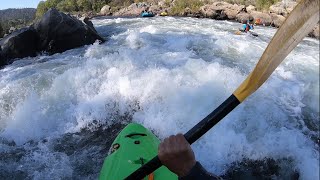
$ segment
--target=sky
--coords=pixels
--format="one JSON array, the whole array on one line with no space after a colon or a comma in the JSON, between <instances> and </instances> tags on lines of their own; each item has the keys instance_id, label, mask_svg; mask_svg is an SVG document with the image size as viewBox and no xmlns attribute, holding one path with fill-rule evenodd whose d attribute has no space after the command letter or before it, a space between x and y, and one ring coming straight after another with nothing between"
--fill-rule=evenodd
<instances>
[{"instance_id":1,"label":"sky","mask_svg":"<svg viewBox=\"0 0 320 180\"><path fill-rule=\"evenodd\" d=\"M0 0L0 9L17 8L36 8L38 4L41 0Z\"/></svg>"}]
</instances>

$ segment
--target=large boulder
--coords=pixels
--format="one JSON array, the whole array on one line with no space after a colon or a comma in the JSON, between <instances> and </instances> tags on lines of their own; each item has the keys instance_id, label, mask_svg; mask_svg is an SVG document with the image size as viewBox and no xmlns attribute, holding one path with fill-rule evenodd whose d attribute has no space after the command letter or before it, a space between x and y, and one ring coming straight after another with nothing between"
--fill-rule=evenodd
<instances>
[{"instance_id":1,"label":"large boulder","mask_svg":"<svg viewBox=\"0 0 320 180\"><path fill-rule=\"evenodd\" d=\"M293 1L292 1L287 2L286 0L285 5L285 7L288 13L289 14L295 7L298 3Z\"/></svg>"},{"instance_id":2,"label":"large boulder","mask_svg":"<svg viewBox=\"0 0 320 180\"><path fill-rule=\"evenodd\" d=\"M274 14L276 13L271 13L270 15L272 19L272 25L276 27L280 27L283 23L285 21L285 17L284 17L280 15Z\"/></svg>"},{"instance_id":3,"label":"large boulder","mask_svg":"<svg viewBox=\"0 0 320 180\"><path fill-rule=\"evenodd\" d=\"M200 6L200 11L203 16L207 18L213 18L213 19L217 16L217 12L213 10L213 9L212 5L205 5L201 7Z\"/></svg>"},{"instance_id":4,"label":"large boulder","mask_svg":"<svg viewBox=\"0 0 320 180\"><path fill-rule=\"evenodd\" d=\"M242 12L238 14L237 13L236 20L237 21L241 23L246 23L248 19L249 20L253 20L253 17L248 13Z\"/></svg>"},{"instance_id":5,"label":"large boulder","mask_svg":"<svg viewBox=\"0 0 320 180\"><path fill-rule=\"evenodd\" d=\"M38 50L47 52L50 54L58 53L74 48L93 43L97 40L104 42L104 39L97 34L91 27L77 19L69 15L67 15L55 9L51 9L46 12L39 22L34 25L34 27L38 34L39 35Z\"/></svg>"},{"instance_id":6,"label":"large boulder","mask_svg":"<svg viewBox=\"0 0 320 180\"><path fill-rule=\"evenodd\" d=\"M36 56L37 48L38 37L36 31L32 28L24 28L13 32L9 35L2 39L1 38L0 45L0 67L9 64L13 62L13 59L17 58L21 58L31 56Z\"/></svg>"},{"instance_id":7,"label":"large boulder","mask_svg":"<svg viewBox=\"0 0 320 180\"><path fill-rule=\"evenodd\" d=\"M256 11L252 11L250 14L254 19L255 20L260 19L261 24L267 26L271 25L272 23L272 19L270 15L268 14Z\"/></svg>"},{"instance_id":8,"label":"large boulder","mask_svg":"<svg viewBox=\"0 0 320 180\"><path fill-rule=\"evenodd\" d=\"M318 23L309 34L310 37L314 37L315 38L320 39L320 26Z\"/></svg>"},{"instance_id":9,"label":"large boulder","mask_svg":"<svg viewBox=\"0 0 320 180\"><path fill-rule=\"evenodd\" d=\"M237 14L239 14L245 6L241 5L240 6L235 4L234 5L224 2L215 2L212 4L205 5L201 7L200 8L200 13L205 17L221 20L225 20L227 19L232 20L236 18Z\"/></svg>"},{"instance_id":10,"label":"large boulder","mask_svg":"<svg viewBox=\"0 0 320 180\"><path fill-rule=\"evenodd\" d=\"M286 17L294 8L297 4L296 2L291 1L289 2L281 1L277 3L271 6L270 5L269 11L270 13L274 13L278 15L281 15Z\"/></svg>"},{"instance_id":11,"label":"large boulder","mask_svg":"<svg viewBox=\"0 0 320 180\"><path fill-rule=\"evenodd\" d=\"M288 13L283 3L281 2L279 2L275 4L271 6L270 5L269 11L270 13L274 13L278 15L287 16Z\"/></svg>"},{"instance_id":12,"label":"large boulder","mask_svg":"<svg viewBox=\"0 0 320 180\"><path fill-rule=\"evenodd\" d=\"M256 10L256 7L252 5L250 5L246 7L246 11L249 13Z\"/></svg>"},{"instance_id":13,"label":"large boulder","mask_svg":"<svg viewBox=\"0 0 320 180\"><path fill-rule=\"evenodd\" d=\"M148 11L153 12L155 14L160 14L163 10L163 8L158 6L159 5L151 5L148 9Z\"/></svg>"},{"instance_id":14,"label":"large boulder","mask_svg":"<svg viewBox=\"0 0 320 180\"><path fill-rule=\"evenodd\" d=\"M9 35L10 34L15 31L18 30L14 27L10 27L9 31Z\"/></svg>"},{"instance_id":15,"label":"large boulder","mask_svg":"<svg viewBox=\"0 0 320 180\"><path fill-rule=\"evenodd\" d=\"M78 19L90 27L93 31L97 32L93 25L93 24L89 19L88 17L82 17Z\"/></svg>"},{"instance_id":16,"label":"large boulder","mask_svg":"<svg viewBox=\"0 0 320 180\"><path fill-rule=\"evenodd\" d=\"M205 17L220 20L226 20L227 18L227 16L224 11L227 3L223 2L218 2L210 5L205 5L201 7L200 8L200 13Z\"/></svg>"},{"instance_id":17,"label":"large boulder","mask_svg":"<svg viewBox=\"0 0 320 180\"><path fill-rule=\"evenodd\" d=\"M111 11L111 7L107 5L106 5L104 6L103 6L100 12L101 15L111 15L112 14Z\"/></svg>"},{"instance_id":18,"label":"large boulder","mask_svg":"<svg viewBox=\"0 0 320 180\"><path fill-rule=\"evenodd\" d=\"M234 5L228 4L225 9L225 11L224 9L226 16L227 14L228 19L232 20L236 19L237 14L239 14L244 8L245 10L245 6L244 5L240 5L232 4Z\"/></svg>"},{"instance_id":19,"label":"large boulder","mask_svg":"<svg viewBox=\"0 0 320 180\"><path fill-rule=\"evenodd\" d=\"M113 14L115 16L140 16L141 12L145 10L149 10L148 9L150 6L150 4L146 3L134 3L132 4L128 7L123 8Z\"/></svg>"}]
</instances>

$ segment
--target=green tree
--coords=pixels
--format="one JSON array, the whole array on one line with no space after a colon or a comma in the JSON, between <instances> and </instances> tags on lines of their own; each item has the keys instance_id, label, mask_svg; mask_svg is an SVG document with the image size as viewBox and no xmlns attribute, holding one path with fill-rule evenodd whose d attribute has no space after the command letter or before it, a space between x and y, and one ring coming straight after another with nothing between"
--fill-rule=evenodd
<instances>
[{"instance_id":1,"label":"green tree","mask_svg":"<svg viewBox=\"0 0 320 180\"><path fill-rule=\"evenodd\" d=\"M80 11L91 11L92 9L92 3L90 1L86 0L77 0L77 4Z\"/></svg>"},{"instance_id":2,"label":"green tree","mask_svg":"<svg viewBox=\"0 0 320 180\"><path fill-rule=\"evenodd\" d=\"M260 10L265 10L269 9L269 7L279 1L280 0L257 0L256 3L256 7Z\"/></svg>"},{"instance_id":3,"label":"green tree","mask_svg":"<svg viewBox=\"0 0 320 180\"><path fill-rule=\"evenodd\" d=\"M52 8L56 8L59 3L63 1L64 0L46 0L45 2L46 6L48 9Z\"/></svg>"},{"instance_id":4,"label":"green tree","mask_svg":"<svg viewBox=\"0 0 320 180\"><path fill-rule=\"evenodd\" d=\"M108 3L106 2L108 1L102 0L92 0L92 9L97 12L100 12L101 8Z\"/></svg>"},{"instance_id":5,"label":"green tree","mask_svg":"<svg viewBox=\"0 0 320 180\"><path fill-rule=\"evenodd\" d=\"M37 7L36 16L37 19L41 18L45 12L46 13L48 10L48 8L46 6L46 2L44 1L40 1Z\"/></svg>"},{"instance_id":6,"label":"green tree","mask_svg":"<svg viewBox=\"0 0 320 180\"><path fill-rule=\"evenodd\" d=\"M203 2L199 0L176 0L174 3L174 5L172 9L171 8L171 13L175 15L183 14L183 13L185 9L185 8L189 8L193 11L195 11L199 10L199 9L203 4Z\"/></svg>"},{"instance_id":7,"label":"green tree","mask_svg":"<svg viewBox=\"0 0 320 180\"><path fill-rule=\"evenodd\" d=\"M78 6L76 0L64 0L57 4L57 9L59 9L61 11L67 12L71 12L78 11Z\"/></svg>"}]
</instances>

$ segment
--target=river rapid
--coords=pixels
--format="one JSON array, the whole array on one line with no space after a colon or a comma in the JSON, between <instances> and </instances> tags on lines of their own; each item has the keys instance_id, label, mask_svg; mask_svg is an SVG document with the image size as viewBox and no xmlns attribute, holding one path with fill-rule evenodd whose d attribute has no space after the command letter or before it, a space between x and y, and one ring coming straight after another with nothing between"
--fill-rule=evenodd
<instances>
[{"instance_id":1,"label":"river rapid","mask_svg":"<svg viewBox=\"0 0 320 180\"><path fill-rule=\"evenodd\" d=\"M107 153L111 142L123 126L130 122L140 123L151 130L161 139L173 134L187 131L224 101L241 83L254 67L277 29L266 27L256 27L255 31L259 36L233 34L242 25L237 23L207 19L156 17L154 18L132 18L94 19L93 23L99 33L109 40L102 44L97 43L50 56L43 54L33 58L23 58L0 70L0 179L97 179L103 160ZM209 171L218 175L223 175L235 169L242 162L263 162L267 159L272 159L275 163L278 171L271 179L286 179L294 173L298 174L299 179L314 180L319 178L319 40L305 38L289 55L260 89L246 100L197 142L192 145L197 158Z\"/></svg>"}]
</instances>

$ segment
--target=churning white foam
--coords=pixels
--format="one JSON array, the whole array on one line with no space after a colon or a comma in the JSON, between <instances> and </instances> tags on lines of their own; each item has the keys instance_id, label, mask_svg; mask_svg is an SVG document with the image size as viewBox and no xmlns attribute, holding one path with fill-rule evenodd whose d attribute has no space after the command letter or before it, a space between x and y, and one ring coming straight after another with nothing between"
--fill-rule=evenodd
<instances>
[{"instance_id":1,"label":"churning white foam","mask_svg":"<svg viewBox=\"0 0 320 180\"><path fill-rule=\"evenodd\" d=\"M31 140L57 137L69 132L77 132L96 121L102 124L111 125L127 115L132 113L133 121L138 122L151 129L161 138L180 132L184 133L209 113L231 94L244 79L257 62L268 42L264 41L276 31L268 28L258 28L259 37L239 36L233 34L240 24L203 19L179 18L156 18L151 21L144 19L103 19L93 21L99 31L103 31L106 25L114 33L105 44L95 44L49 57L42 56L25 66L19 67L15 64L0 70L0 120L1 137L14 140L19 145ZM308 137L318 132L317 127L310 128L306 123L317 123L319 116L319 58L317 54L319 42L307 39L286 60L260 89L193 145L197 158L211 171L218 174L223 174L231 163L245 158L256 160L267 158L279 159L284 158L293 159L295 169L299 171L302 179L319 179L319 160L318 145ZM57 152L44 145L37 145L41 148L21 160L23 166L33 162L27 170L30 177L42 179L49 177L71 177L73 171L67 155ZM43 165L47 162L61 161L66 169L61 169L53 163L43 170L39 170L37 163ZM38 62L39 58L48 60Z\"/></svg>"}]
</instances>

